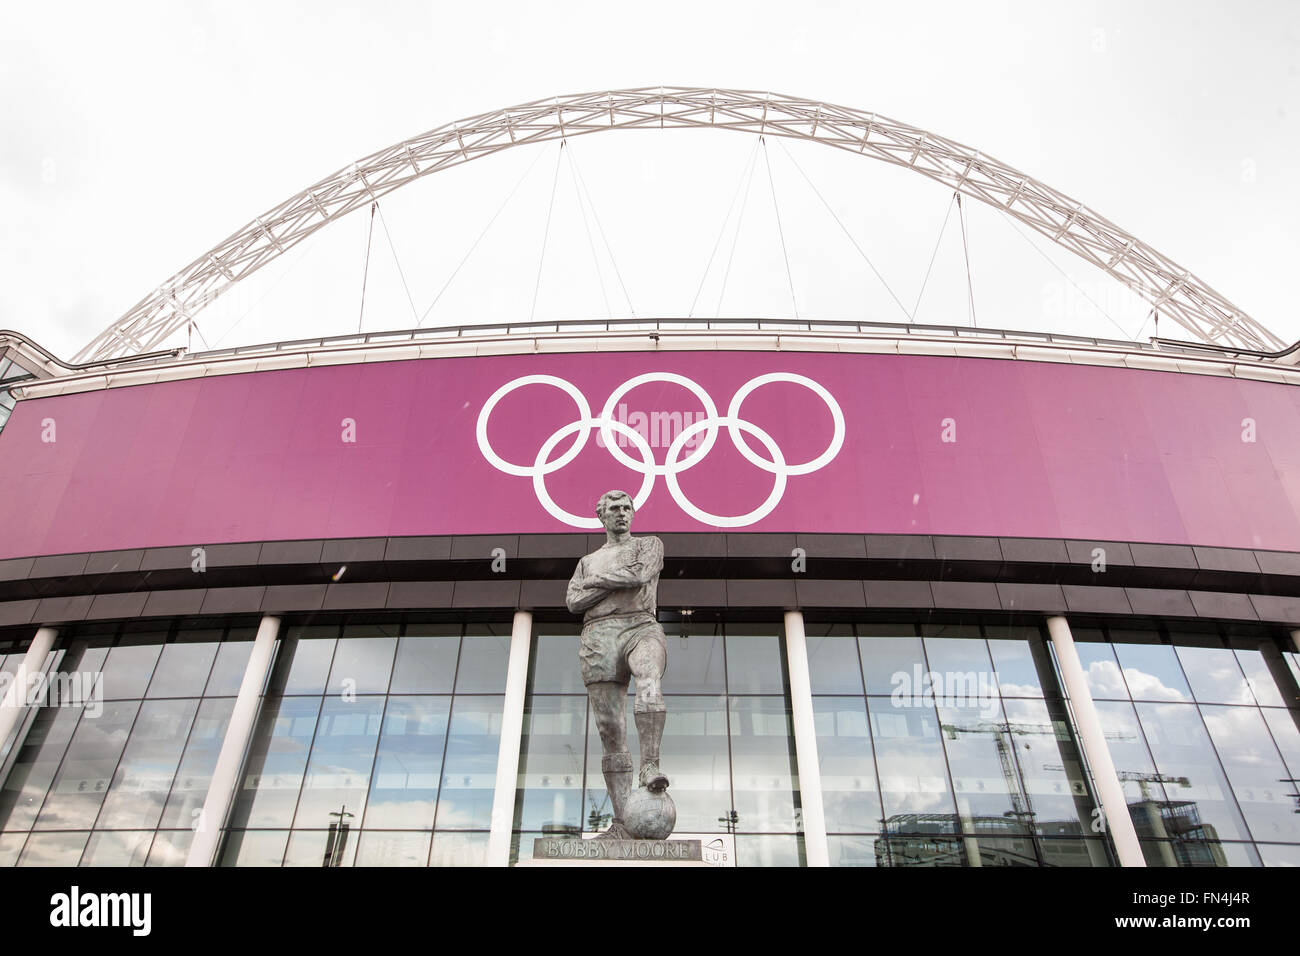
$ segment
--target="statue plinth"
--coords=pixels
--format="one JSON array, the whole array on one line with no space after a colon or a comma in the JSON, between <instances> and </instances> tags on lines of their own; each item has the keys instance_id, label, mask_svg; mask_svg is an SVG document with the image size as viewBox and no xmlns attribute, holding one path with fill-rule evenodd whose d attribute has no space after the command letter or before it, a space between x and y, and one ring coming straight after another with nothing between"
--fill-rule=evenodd
<instances>
[{"instance_id":1,"label":"statue plinth","mask_svg":"<svg viewBox=\"0 0 1300 956\"><path fill-rule=\"evenodd\" d=\"M576 837L545 837L534 839L533 862L535 866L548 862L589 862L684 865L698 864L704 865L701 840L643 840L583 839Z\"/></svg>"}]
</instances>

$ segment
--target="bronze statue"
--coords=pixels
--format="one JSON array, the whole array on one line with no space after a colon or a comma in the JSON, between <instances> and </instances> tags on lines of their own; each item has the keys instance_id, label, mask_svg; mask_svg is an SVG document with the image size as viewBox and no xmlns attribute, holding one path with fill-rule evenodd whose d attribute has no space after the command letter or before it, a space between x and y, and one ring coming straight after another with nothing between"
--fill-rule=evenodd
<instances>
[{"instance_id":1,"label":"bronze statue","mask_svg":"<svg viewBox=\"0 0 1300 956\"><path fill-rule=\"evenodd\" d=\"M631 537L630 529L635 507L629 494L614 489L601 496L595 510L606 530L606 544L580 560L567 589L567 606L572 613L585 613L579 654L581 671L603 746L602 769L613 808L613 823L597 839L664 839L671 831L677 813L666 791L669 781L660 768L660 745L667 713L660 683L666 668L666 637L656 618L656 593L663 560L663 543L655 536ZM636 680L634 714L640 746L639 784L642 789L633 794L633 763L627 747L625 698L630 677Z\"/></svg>"}]
</instances>

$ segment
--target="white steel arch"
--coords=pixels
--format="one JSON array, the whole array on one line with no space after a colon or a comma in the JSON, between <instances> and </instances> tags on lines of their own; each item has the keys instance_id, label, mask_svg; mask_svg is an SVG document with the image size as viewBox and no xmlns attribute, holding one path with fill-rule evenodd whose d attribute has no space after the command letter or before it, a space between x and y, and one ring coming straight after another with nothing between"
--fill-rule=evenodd
<instances>
[{"instance_id":1,"label":"white steel arch","mask_svg":"<svg viewBox=\"0 0 1300 956\"><path fill-rule=\"evenodd\" d=\"M234 283L250 275L326 225L416 179L508 148L615 129L712 128L814 141L910 169L1005 212L1128 286L1201 342L1273 352L1286 343L1187 270L1074 199L997 160L947 138L874 114L820 102L763 92L679 87L654 87L579 94L540 100L451 122L363 158L271 208L183 268L87 344L74 358L78 361L115 358L150 351L186 325L196 313Z\"/></svg>"}]
</instances>

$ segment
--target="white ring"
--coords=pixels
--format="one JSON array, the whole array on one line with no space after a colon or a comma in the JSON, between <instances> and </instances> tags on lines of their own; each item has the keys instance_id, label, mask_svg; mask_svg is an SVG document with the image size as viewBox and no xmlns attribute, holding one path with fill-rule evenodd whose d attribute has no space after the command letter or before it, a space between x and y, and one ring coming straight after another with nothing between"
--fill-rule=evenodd
<instances>
[{"instance_id":1,"label":"white ring","mask_svg":"<svg viewBox=\"0 0 1300 956\"><path fill-rule=\"evenodd\" d=\"M825 451L815 459L800 465L781 465L758 458L745 442L738 437L733 427L729 427L729 433L738 450L748 461L769 472L778 473L778 466L788 475L802 475L819 470L836 457L843 444L845 433L845 423L842 411L834 398L822 385L804 376L793 373L777 372L758 376L745 383L734 395L728 408L727 417L740 422L739 411L744 400L751 392L765 384L780 382L801 385L811 390L821 398L831 412L834 427L832 439Z\"/></svg>"},{"instance_id":2,"label":"white ring","mask_svg":"<svg viewBox=\"0 0 1300 956\"><path fill-rule=\"evenodd\" d=\"M683 494L678 484L676 471L670 468L665 474L666 483L676 503L689 515L702 523L720 527L742 527L756 522L767 516L777 505L784 492L787 481L783 456L773 439L759 427L749 422L727 416L716 420L716 424L752 432L766 445L782 470L774 471L775 479L773 488L767 499L756 509L743 515L731 517L713 515L700 509ZM680 432L669 448L667 459L669 465L674 463L681 446L693 432L713 424L708 420L694 423Z\"/></svg>"},{"instance_id":3,"label":"white ring","mask_svg":"<svg viewBox=\"0 0 1300 956\"><path fill-rule=\"evenodd\" d=\"M509 393L520 387L530 384L547 384L561 389L573 398L578 407L581 421L591 419L590 407L585 397L579 389L566 380L550 375L539 374L519 377L503 385L490 397L481 410L476 424L476 437L480 450L490 463L499 470L518 477L531 477L534 473L536 463L532 467L515 465L499 457L492 448L487 437L487 421L496 404ZM588 428L568 451L553 463L543 465L548 473L566 465L580 453L590 433Z\"/></svg>"},{"instance_id":4,"label":"white ring","mask_svg":"<svg viewBox=\"0 0 1300 956\"><path fill-rule=\"evenodd\" d=\"M545 486L545 472L539 466L535 466L533 477L534 490L543 508L554 517L574 527L597 529L604 527L599 517L582 517L568 512L554 502ZM584 429L586 435L600 423L596 420L588 418L562 427L550 436L540 449L536 461L543 462L554 446L569 432ZM647 461L652 467L654 463L653 451L645 438L622 422L613 422L614 429L624 431L643 454L643 470ZM633 499L633 509L638 511L650 495L655 479L655 472L646 468L642 485Z\"/></svg>"},{"instance_id":5,"label":"white ring","mask_svg":"<svg viewBox=\"0 0 1300 956\"><path fill-rule=\"evenodd\" d=\"M662 382L681 385L693 393L703 403L706 413L706 420L711 422L708 433L704 441L691 456L681 463L677 470L686 470L698 462L711 448L717 436L719 426L712 420L717 418L717 409L711 397L699 384L684 376L669 372L652 372L636 376L617 387L608 398L602 411L600 423L602 438L613 456L627 467L635 469L641 467L624 453L607 429L615 421L612 414L619 399L634 387L651 382ZM656 474L666 474L667 464L663 466L653 465Z\"/></svg>"}]
</instances>

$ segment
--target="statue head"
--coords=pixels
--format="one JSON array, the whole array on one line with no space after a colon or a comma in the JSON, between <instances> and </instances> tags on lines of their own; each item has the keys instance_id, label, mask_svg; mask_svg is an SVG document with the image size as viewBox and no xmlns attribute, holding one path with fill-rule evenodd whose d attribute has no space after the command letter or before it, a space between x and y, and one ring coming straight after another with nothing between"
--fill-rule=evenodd
<instances>
[{"instance_id":1,"label":"statue head","mask_svg":"<svg viewBox=\"0 0 1300 956\"><path fill-rule=\"evenodd\" d=\"M630 495L620 490L612 490L603 494L597 503L596 514L607 531L616 534L625 534L629 532L634 512L634 504Z\"/></svg>"}]
</instances>

